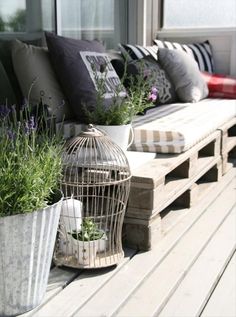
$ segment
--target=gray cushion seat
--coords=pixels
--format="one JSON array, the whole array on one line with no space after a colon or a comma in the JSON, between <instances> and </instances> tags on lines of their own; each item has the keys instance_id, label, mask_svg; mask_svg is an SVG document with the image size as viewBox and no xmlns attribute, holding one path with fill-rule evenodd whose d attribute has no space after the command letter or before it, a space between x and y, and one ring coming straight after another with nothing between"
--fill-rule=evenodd
<instances>
[{"instance_id":1,"label":"gray cushion seat","mask_svg":"<svg viewBox=\"0 0 236 317\"><path fill-rule=\"evenodd\" d=\"M180 153L187 150L206 137L230 119L236 116L236 100L220 99L211 99L207 98L196 103L174 104L163 106L149 110L145 116L141 116L136 118L133 123L134 135L134 141L131 147L132 150L148 152L171 153Z\"/></svg>"}]
</instances>

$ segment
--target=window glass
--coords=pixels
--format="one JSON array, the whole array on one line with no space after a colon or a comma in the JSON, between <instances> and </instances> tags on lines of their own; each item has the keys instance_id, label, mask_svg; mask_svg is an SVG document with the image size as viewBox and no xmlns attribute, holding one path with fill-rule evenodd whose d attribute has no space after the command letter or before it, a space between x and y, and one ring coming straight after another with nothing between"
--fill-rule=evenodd
<instances>
[{"instance_id":1,"label":"window glass","mask_svg":"<svg viewBox=\"0 0 236 317\"><path fill-rule=\"evenodd\" d=\"M1 0L0 3L0 32L25 32L26 30L26 1L24 0Z\"/></svg>"},{"instance_id":2,"label":"window glass","mask_svg":"<svg viewBox=\"0 0 236 317\"><path fill-rule=\"evenodd\" d=\"M236 27L236 0L164 0L164 15L163 24L164 28L172 28L181 27L185 28L208 27Z\"/></svg>"},{"instance_id":3,"label":"window glass","mask_svg":"<svg viewBox=\"0 0 236 317\"><path fill-rule=\"evenodd\" d=\"M123 0L57 0L57 23L58 34L74 38L85 39L96 39L104 41L106 44L107 48L115 47L118 42L125 41L127 23L126 22L126 9L127 1Z\"/></svg>"}]
</instances>

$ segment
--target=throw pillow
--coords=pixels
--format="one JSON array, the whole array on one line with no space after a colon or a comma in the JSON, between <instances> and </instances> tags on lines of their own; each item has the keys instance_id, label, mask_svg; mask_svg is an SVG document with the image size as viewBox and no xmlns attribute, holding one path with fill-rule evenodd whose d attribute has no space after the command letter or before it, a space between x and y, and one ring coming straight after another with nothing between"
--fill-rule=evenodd
<instances>
[{"instance_id":1,"label":"throw pillow","mask_svg":"<svg viewBox=\"0 0 236 317\"><path fill-rule=\"evenodd\" d=\"M156 45L150 46L145 46L126 44L119 44L119 48L123 57L127 62L149 56L153 57L156 61L157 59L157 55L158 47L157 49Z\"/></svg>"},{"instance_id":2,"label":"throw pillow","mask_svg":"<svg viewBox=\"0 0 236 317\"><path fill-rule=\"evenodd\" d=\"M102 77L102 66L106 64L106 84L104 98L104 107L107 108L112 104L117 85L120 85L120 80L113 67L107 54L103 45L97 41L79 40L54 35L54 34L46 32L46 38L49 51L53 65L71 105L78 120L83 123L86 122L86 109L91 112L95 109L97 101L98 91L96 80ZM119 96L124 96L124 91L119 94Z\"/></svg>"},{"instance_id":3,"label":"throw pillow","mask_svg":"<svg viewBox=\"0 0 236 317\"><path fill-rule=\"evenodd\" d=\"M49 106L56 117L56 121L58 122L71 117L71 113L62 91L50 62L48 51L44 48L25 44L15 39L12 44L12 57L14 69L20 85L23 94L28 100L28 95L30 91L30 103L35 104L39 104L41 97L43 102L43 103Z\"/></svg>"},{"instance_id":4,"label":"throw pillow","mask_svg":"<svg viewBox=\"0 0 236 317\"><path fill-rule=\"evenodd\" d=\"M165 70L168 74L172 81L175 87L177 94L181 102L196 102L208 96L208 89L206 84L198 68L197 64L189 55L182 51L165 49L159 49L158 55L160 64Z\"/></svg>"},{"instance_id":5,"label":"throw pillow","mask_svg":"<svg viewBox=\"0 0 236 317\"><path fill-rule=\"evenodd\" d=\"M16 104L16 98L13 90L8 77L2 64L0 60L0 104L6 105L4 104L11 105Z\"/></svg>"},{"instance_id":6,"label":"throw pillow","mask_svg":"<svg viewBox=\"0 0 236 317\"><path fill-rule=\"evenodd\" d=\"M209 97L217 98L221 98L236 99L236 78L221 74L210 74L206 72L202 72L203 77L205 80L208 86L209 92Z\"/></svg>"},{"instance_id":7,"label":"throw pillow","mask_svg":"<svg viewBox=\"0 0 236 317\"><path fill-rule=\"evenodd\" d=\"M211 47L209 41L206 41L202 43L184 44L173 42L157 40L154 40L154 42L157 46L157 48L167 48L171 50L174 49L186 52L188 55L195 59L198 64L200 70L202 71L206 71L210 73L214 73L214 68L213 57Z\"/></svg>"},{"instance_id":8,"label":"throw pillow","mask_svg":"<svg viewBox=\"0 0 236 317\"><path fill-rule=\"evenodd\" d=\"M4 69L6 73L12 88L13 89L17 100L17 104L21 105L23 97L21 90L13 67L11 55L11 41L9 40L0 40L0 59Z\"/></svg>"},{"instance_id":9,"label":"throw pillow","mask_svg":"<svg viewBox=\"0 0 236 317\"><path fill-rule=\"evenodd\" d=\"M177 97L174 86L171 81L166 71L162 68L160 64L153 60L148 57L146 58L135 60L127 64L127 77L134 76L134 77L141 76L144 80L148 81L150 86L156 87L158 92L158 97L156 102L156 106L157 105L172 103L177 102Z\"/></svg>"}]
</instances>

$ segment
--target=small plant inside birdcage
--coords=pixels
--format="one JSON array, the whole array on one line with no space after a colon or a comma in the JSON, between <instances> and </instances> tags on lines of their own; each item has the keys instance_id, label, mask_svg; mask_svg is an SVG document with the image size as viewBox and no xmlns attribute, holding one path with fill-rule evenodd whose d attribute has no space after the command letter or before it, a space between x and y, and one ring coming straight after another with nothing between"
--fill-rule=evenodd
<instances>
[{"instance_id":1,"label":"small plant inside birdcage","mask_svg":"<svg viewBox=\"0 0 236 317\"><path fill-rule=\"evenodd\" d=\"M102 238L105 234L105 232L101 229L99 229L97 224L91 218L87 217L89 218L84 218L82 221L81 228L79 231L73 230L72 232L68 232L72 237L73 239L81 241L85 241L87 242L97 240Z\"/></svg>"}]
</instances>

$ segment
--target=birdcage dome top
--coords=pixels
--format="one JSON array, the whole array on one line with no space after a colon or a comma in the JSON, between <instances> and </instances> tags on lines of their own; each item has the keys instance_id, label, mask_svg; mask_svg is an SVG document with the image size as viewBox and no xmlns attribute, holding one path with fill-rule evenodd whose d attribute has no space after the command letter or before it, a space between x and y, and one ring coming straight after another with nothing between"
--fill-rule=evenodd
<instances>
[{"instance_id":1,"label":"birdcage dome top","mask_svg":"<svg viewBox=\"0 0 236 317\"><path fill-rule=\"evenodd\" d=\"M131 178L131 174L128 160L124 152L117 144L112 141L108 135L90 125L89 125L87 129L71 140L66 145L63 157L64 172L63 175L63 182L76 183L87 186L104 183L111 183L124 181Z\"/></svg>"}]
</instances>

